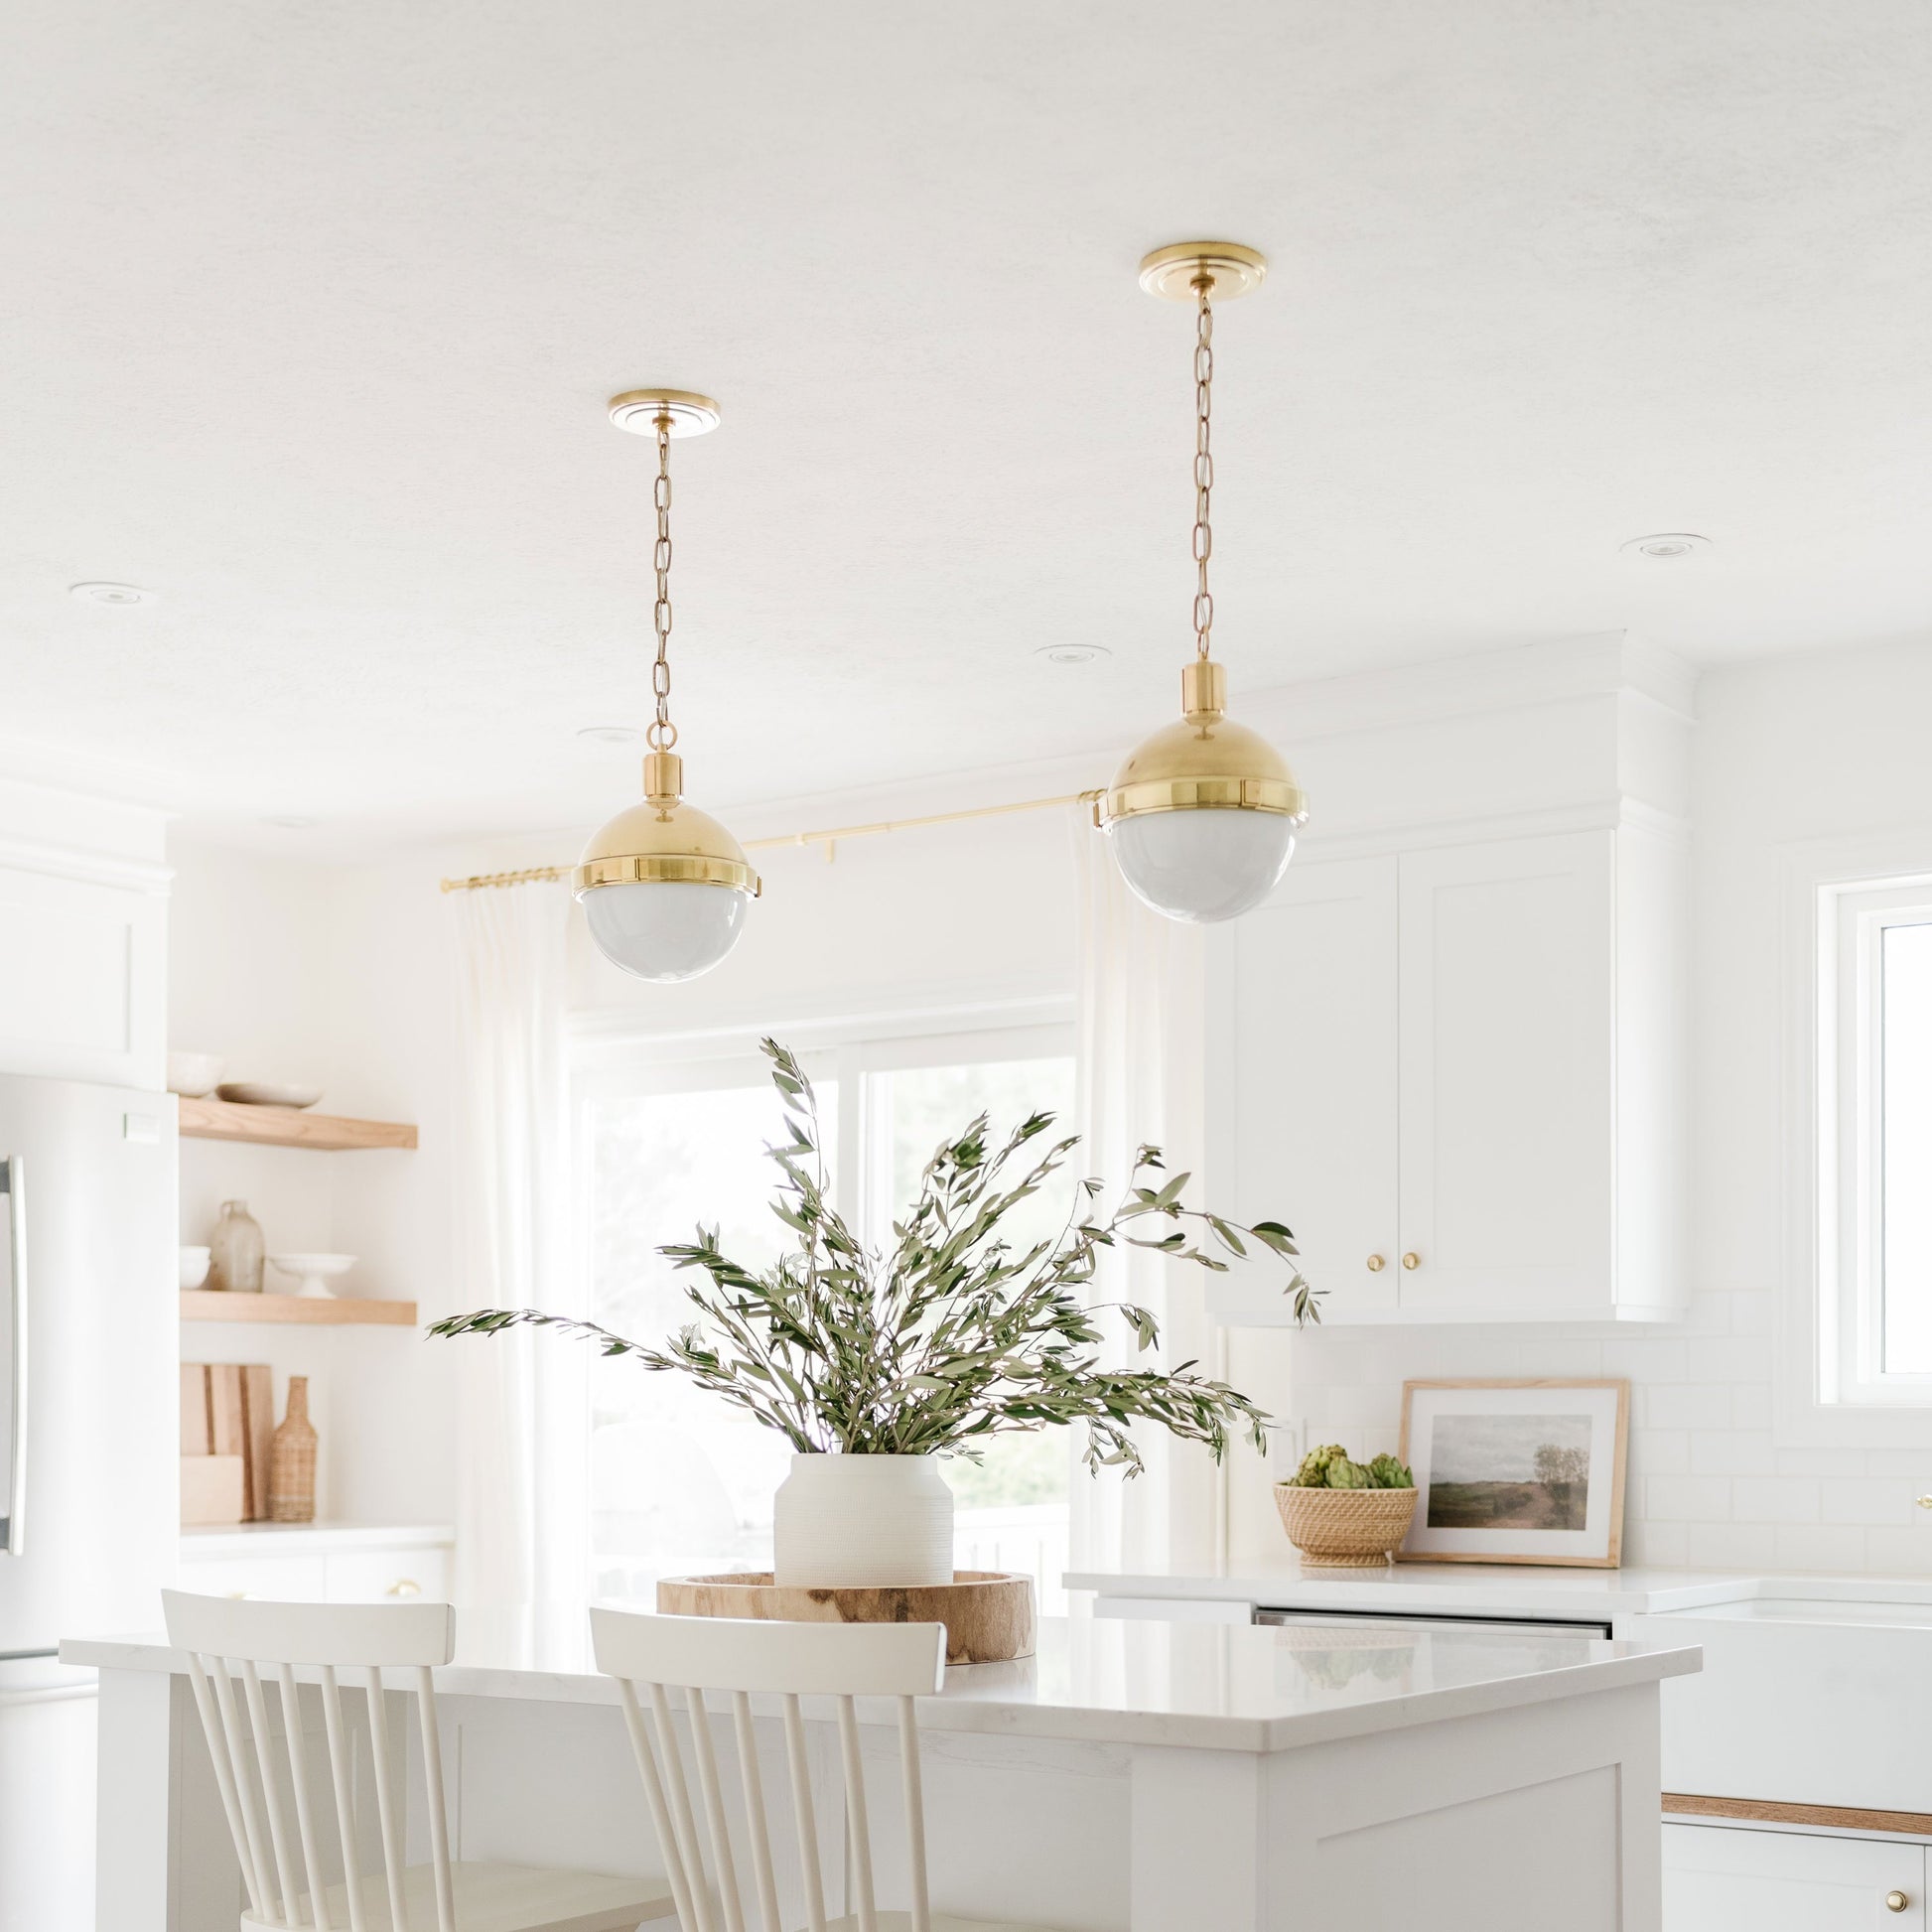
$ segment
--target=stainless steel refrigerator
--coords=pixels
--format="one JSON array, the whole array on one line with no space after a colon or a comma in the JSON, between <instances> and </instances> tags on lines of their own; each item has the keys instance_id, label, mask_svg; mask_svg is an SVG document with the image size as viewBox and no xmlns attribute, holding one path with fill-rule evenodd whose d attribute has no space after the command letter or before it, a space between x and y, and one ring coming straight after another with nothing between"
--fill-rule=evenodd
<instances>
[{"instance_id":1,"label":"stainless steel refrigerator","mask_svg":"<svg viewBox=\"0 0 1932 1932\"><path fill-rule=\"evenodd\" d=\"M158 1589L173 1577L178 1543L179 1356L176 1103L169 1094L0 1074L0 1686L17 1692L50 1673L52 1653L63 1636L155 1627Z\"/></svg>"},{"instance_id":2,"label":"stainless steel refrigerator","mask_svg":"<svg viewBox=\"0 0 1932 1932\"><path fill-rule=\"evenodd\" d=\"M63 1636L157 1627L159 1588L173 1578L178 1546L179 1393L176 1104L171 1095L0 1074L0 1927L80 1929L93 1923L95 1716L91 1674L62 1667L54 1652Z\"/></svg>"}]
</instances>

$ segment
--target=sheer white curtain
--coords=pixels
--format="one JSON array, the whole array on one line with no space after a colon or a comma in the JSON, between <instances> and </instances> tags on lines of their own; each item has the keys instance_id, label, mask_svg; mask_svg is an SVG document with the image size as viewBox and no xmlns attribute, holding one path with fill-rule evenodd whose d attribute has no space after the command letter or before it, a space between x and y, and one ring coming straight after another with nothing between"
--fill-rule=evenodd
<instances>
[{"instance_id":1,"label":"sheer white curtain","mask_svg":"<svg viewBox=\"0 0 1932 1932\"><path fill-rule=\"evenodd\" d=\"M1153 914L1124 885L1107 844L1081 807L1072 827L1080 903L1076 1127L1082 1136L1081 1172L1105 1178L1109 1201L1125 1186L1135 1153L1143 1143L1162 1147L1170 1173L1200 1170L1203 1113L1202 1068L1203 936L1200 929ZM1173 1567L1213 1570L1219 1559L1223 1487L1209 1455L1156 1428L1135 1436L1147 1462L1144 1475L1129 1481L1110 1469L1093 1478L1077 1471L1071 1493L1072 1566L1077 1569L1144 1571ZM1191 1358L1217 1374L1221 1337L1205 1313L1202 1271L1138 1248L1105 1252L1092 1292L1095 1302L1129 1301L1150 1309L1162 1329L1159 1356L1138 1354L1129 1336L1119 1343L1116 1366L1174 1366Z\"/></svg>"},{"instance_id":2,"label":"sheer white curtain","mask_svg":"<svg viewBox=\"0 0 1932 1932\"><path fill-rule=\"evenodd\" d=\"M557 1313L579 1313L583 1279L574 1244L565 1018L568 894L562 883L534 883L455 894L461 1069L457 1178L459 1309L538 1307ZM585 1526L586 1377L580 1344L561 1336L518 1330L456 1340L458 1367L458 1510L455 1593L466 1632L492 1656L531 1662L580 1635L587 1585Z\"/></svg>"}]
</instances>

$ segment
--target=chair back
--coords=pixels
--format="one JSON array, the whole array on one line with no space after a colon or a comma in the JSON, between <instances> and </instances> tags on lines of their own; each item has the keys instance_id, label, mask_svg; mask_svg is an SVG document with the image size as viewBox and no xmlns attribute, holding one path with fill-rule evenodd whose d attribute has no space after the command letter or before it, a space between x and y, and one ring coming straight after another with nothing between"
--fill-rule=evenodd
<instances>
[{"instance_id":1,"label":"chair back","mask_svg":"<svg viewBox=\"0 0 1932 1932\"><path fill-rule=\"evenodd\" d=\"M596 1608L591 1611L596 1662L620 1684L628 1730L681 1925L691 1932L746 1932L747 1922L711 1732L707 1692L728 1696L735 1734L753 1877L762 1932L786 1932L779 1915L768 1819L752 1719L753 1694L780 1699L793 1827L798 1845L809 1932L825 1932L827 1919L800 1697L829 1696L836 1701L853 1892L860 1932L879 1932L872 1841L854 1699L860 1696L896 1698L908 1860L912 1932L930 1932L915 1696L935 1694L943 1683L946 1632L942 1624L819 1624L650 1615ZM686 1711L705 1838L699 1837L673 1715L674 1694Z\"/></svg>"},{"instance_id":2,"label":"chair back","mask_svg":"<svg viewBox=\"0 0 1932 1932\"><path fill-rule=\"evenodd\" d=\"M188 1654L191 1680L254 1919L290 1928L301 1922L298 1900L308 1894L317 1932L364 1932L371 1917L355 1849L352 1746L344 1724L338 1669L363 1673L389 1926L396 1932L430 1932L408 1927L403 1888L402 1794L392 1782L382 1670L412 1671L426 1781L438 1932L456 1932L448 1837L431 1666L449 1662L453 1647L453 1610L443 1603L337 1605L259 1601L162 1592L168 1640ZM330 1774L327 1793L311 1791L294 1668L318 1670ZM330 1829L340 1850L346 1899L346 1927L331 1924L320 1853ZM279 1751L270 1728L264 1667L273 1673L283 1734ZM293 1829L284 1792L293 1800Z\"/></svg>"}]
</instances>

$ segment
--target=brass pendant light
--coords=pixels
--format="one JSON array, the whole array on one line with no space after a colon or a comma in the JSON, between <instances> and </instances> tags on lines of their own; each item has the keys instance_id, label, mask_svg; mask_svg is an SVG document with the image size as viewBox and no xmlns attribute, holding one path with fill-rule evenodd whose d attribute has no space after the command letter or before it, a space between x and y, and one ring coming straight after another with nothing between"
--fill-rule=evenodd
<instances>
[{"instance_id":1,"label":"brass pendant light","mask_svg":"<svg viewBox=\"0 0 1932 1932\"><path fill-rule=\"evenodd\" d=\"M672 439L706 434L720 422L719 405L709 397L670 388L630 391L611 399L610 418L620 429L655 437L659 459L653 497L656 515L653 690L656 715L645 733L648 752L643 760L643 799L617 814L593 835L572 875L573 896L584 906L595 942L612 964L636 977L663 983L693 978L717 965L738 941L749 903L760 894L760 882L738 842L722 823L683 801L683 760L674 749L679 734L670 717L669 638L672 624L669 450Z\"/></svg>"},{"instance_id":2,"label":"brass pendant light","mask_svg":"<svg viewBox=\"0 0 1932 1932\"><path fill-rule=\"evenodd\" d=\"M1212 458L1213 300L1238 298L1259 286L1268 266L1260 252L1233 242L1202 241L1173 244L1150 253L1139 268L1142 289L1165 299L1190 302L1196 310L1193 557L1196 569L1193 622L1196 655L1181 671L1181 718L1153 735L1131 754L1095 805L1095 821L1106 834L1127 885L1153 909L1177 920L1207 923L1237 916L1265 900L1283 875L1307 813L1306 800L1286 760L1257 734L1226 719L1226 671L1211 655L1213 604L1210 592Z\"/></svg>"}]
</instances>

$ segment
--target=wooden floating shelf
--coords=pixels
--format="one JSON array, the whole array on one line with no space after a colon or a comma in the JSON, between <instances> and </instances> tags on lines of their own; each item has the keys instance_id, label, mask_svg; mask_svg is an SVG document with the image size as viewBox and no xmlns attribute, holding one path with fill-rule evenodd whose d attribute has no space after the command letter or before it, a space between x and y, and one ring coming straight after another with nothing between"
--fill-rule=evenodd
<instances>
[{"instance_id":1,"label":"wooden floating shelf","mask_svg":"<svg viewBox=\"0 0 1932 1932\"><path fill-rule=\"evenodd\" d=\"M325 1300L288 1295L200 1290L181 1292L181 1318L185 1321L232 1321L287 1324L364 1324L415 1326L418 1318L416 1302L404 1301L333 1298Z\"/></svg>"},{"instance_id":2,"label":"wooden floating shelf","mask_svg":"<svg viewBox=\"0 0 1932 1932\"><path fill-rule=\"evenodd\" d=\"M248 1105L183 1096L179 1102L179 1131L182 1137L329 1151L350 1151L370 1149L416 1149L419 1132L414 1124L389 1123L324 1115L282 1107Z\"/></svg>"}]
</instances>

